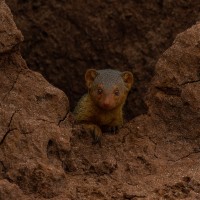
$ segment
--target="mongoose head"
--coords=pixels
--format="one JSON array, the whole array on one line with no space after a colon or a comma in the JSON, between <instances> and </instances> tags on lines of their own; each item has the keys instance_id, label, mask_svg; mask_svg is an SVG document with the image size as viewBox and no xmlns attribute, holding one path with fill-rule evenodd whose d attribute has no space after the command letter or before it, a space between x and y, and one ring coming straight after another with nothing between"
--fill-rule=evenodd
<instances>
[{"instance_id":1,"label":"mongoose head","mask_svg":"<svg viewBox=\"0 0 200 200\"><path fill-rule=\"evenodd\" d=\"M133 77L132 73L127 71L121 72L116 70L108 69L102 70L88 69L86 72L85 76L86 84L87 85L90 96L95 104L102 109L107 110L112 110L118 107L123 105L126 99L128 93L132 86L133 82Z\"/></svg>"}]
</instances>

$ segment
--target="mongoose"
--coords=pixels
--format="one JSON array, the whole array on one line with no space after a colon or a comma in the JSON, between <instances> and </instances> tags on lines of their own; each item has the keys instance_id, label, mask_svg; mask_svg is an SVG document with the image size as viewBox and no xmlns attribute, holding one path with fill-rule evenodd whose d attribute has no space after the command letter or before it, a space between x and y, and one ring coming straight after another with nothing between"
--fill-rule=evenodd
<instances>
[{"instance_id":1,"label":"mongoose","mask_svg":"<svg viewBox=\"0 0 200 200\"><path fill-rule=\"evenodd\" d=\"M88 131L92 133L94 137L94 143L100 143L101 141L102 129L108 129L115 132L117 130L123 125L123 112L122 110L128 94L132 86L133 82L133 76L131 72L126 71L122 72L115 70L110 69L98 70L92 69L88 69L85 74L86 85L88 89L88 93L83 96L79 101L74 111L74 117L77 122L81 122L84 126L85 131Z\"/></svg>"}]
</instances>

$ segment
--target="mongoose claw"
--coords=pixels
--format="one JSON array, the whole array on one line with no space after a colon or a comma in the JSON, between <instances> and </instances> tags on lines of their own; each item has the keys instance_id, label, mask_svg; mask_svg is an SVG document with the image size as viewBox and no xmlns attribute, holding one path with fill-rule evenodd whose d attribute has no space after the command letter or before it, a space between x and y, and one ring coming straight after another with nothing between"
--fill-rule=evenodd
<instances>
[{"instance_id":1,"label":"mongoose claw","mask_svg":"<svg viewBox=\"0 0 200 200\"><path fill-rule=\"evenodd\" d=\"M102 132L101 129L97 126L95 126L92 132L93 141L92 144L97 144L98 143L100 147L101 145Z\"/></svg>"}]
</instances>

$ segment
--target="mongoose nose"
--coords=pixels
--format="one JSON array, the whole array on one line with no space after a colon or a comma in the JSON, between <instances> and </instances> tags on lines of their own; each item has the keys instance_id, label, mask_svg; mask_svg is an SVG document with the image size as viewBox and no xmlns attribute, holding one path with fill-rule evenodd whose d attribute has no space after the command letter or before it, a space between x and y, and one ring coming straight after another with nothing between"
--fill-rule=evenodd
<instances>
[{"instance_id":1,"label":"mongoose nose","mask_svg":"<svg viewBox=\"0 0 200 200\"><path fill-rule=\"evenodd\" d=\"M104 100L102 104L102 105L104 109L108 109L112 107L111 102L109 98L108 98Z\"/></svg>"}]
</instances>

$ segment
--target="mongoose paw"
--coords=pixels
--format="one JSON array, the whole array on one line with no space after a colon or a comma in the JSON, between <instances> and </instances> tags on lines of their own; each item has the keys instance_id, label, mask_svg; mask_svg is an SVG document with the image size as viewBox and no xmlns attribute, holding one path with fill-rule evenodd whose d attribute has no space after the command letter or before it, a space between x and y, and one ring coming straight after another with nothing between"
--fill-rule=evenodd
<instances>
[{"instance_id":1,"label":"mongoose paw","mask_svg":"<svg viewBox=\"0 0 200 200\"><path fill-rule=\"evenodd\" d=\"M119 130L120 127L118 126L103 126L101 127L103 132L112 133L113 134L117 134Z\"/></svg>"},{"instance_id":2,"label":"mongoose paw","mask_svg":"<svg viewBox=\"0 0 200 200\"><path fill-rule=\"evenodd\" d=\"M119 127L117 126L111 126L110 128L109 126L109 130L108 128L109 132L110 132L114 134L117 134L119 130Z\"/></svg>"},{"instance_id":3,"label":"mongoose paw","mask_svg":"<svg viewBox=\"0 0 200 200\"><path fill-rule=\"evenodd\" d=\"M99 144L100 148L101 147L101 143L102 133L101 129L97 126L94 126L94 128L92 132L93 141L92 144Z\"/></svg>"},{"instance_id":4,"label":"mongoose paw","mask_svg":"<svg viewBox=\"0 0 200 200\"><path fill-rule=\"evenodd\" d=\"M105 129L107 133L108 132L112 134L117 134L119 130L119 126L110 126Z\"/></svg>"}]
</instances>

